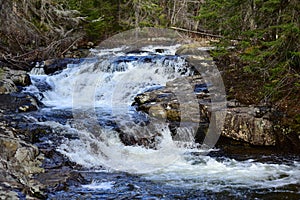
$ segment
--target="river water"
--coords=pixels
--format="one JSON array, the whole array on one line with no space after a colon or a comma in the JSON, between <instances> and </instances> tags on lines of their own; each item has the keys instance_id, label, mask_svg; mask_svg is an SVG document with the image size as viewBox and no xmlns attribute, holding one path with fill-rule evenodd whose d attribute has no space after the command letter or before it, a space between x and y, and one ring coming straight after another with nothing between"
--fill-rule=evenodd
<instances>
[{"instance_id":1,"label":"river water","mask_svg":"<svg viewBox=\"0 0 300 200\"><path fill-rule=\"evenodd\" d=\"M247 158L241 148L241 156L232 156L223 154L221 149L214 148L210 149L203 148L192 141L174 141L167 122L163 120L154 121L145 114L136 111L132 104L136 95L146 91L164 87L167 82L179 77L192 75L192 73L185 58L174 54L180 45L171 46L145 46L137 52L126 52L127 46L112 49L92 50L93 57L79 64L69 64L67 68L52 75L44 75L41 69L33 69L31 76L33 85L26 88L26 92L33 93L45 106L38 112L47 113L43 119L36 120L37 124L50 126L61 140L57 141L46 140L50 145L55 141L56 149L80 167L78 171L86 179L84 184L71 186L68 191L57 191L50 194L49 199L222 199L300 199L300 162L299 156L285 156L260 154ZM119 137L120 132L142 135L150 135L157 132L158 141L154 149L141 146L127 146L122 143ZM63 113L59 118L57 113Z\"/></svg>"}]
</instances>

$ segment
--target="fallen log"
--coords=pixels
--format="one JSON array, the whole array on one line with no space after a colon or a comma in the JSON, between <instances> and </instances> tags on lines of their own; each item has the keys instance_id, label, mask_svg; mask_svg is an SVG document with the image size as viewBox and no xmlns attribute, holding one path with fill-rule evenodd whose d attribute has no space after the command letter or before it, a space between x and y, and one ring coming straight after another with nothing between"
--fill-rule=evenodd
<instances>
[{"instance_id":1,"label":"fallen log","mask_svg":"<svg viewBox=\"0 0 300 200\"><path fill-rule=\"evenodd\" d=\"M186 29L177 27L169 27L174 30L181 31L185 32L192 33L208 37L219 38L223 38L223 36L219 35L212 34L210 33L202 32L191 30Z\"/></svg>"}]
</instances>

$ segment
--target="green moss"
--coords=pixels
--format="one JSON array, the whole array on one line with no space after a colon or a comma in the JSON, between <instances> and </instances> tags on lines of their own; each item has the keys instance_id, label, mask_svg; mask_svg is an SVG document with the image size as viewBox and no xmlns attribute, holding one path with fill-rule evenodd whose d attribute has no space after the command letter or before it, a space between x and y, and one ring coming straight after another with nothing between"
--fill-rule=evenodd
<instances>
[{"instance_id":1,"label":"green moss","mask_svg":"<svg viewBox=\"0 0 300 200\"><path fill-rule=\"evenodd\" d=\"M4 71L1 67L0 65L0 81L3 79Z\"/></svg>"}]
</instances>

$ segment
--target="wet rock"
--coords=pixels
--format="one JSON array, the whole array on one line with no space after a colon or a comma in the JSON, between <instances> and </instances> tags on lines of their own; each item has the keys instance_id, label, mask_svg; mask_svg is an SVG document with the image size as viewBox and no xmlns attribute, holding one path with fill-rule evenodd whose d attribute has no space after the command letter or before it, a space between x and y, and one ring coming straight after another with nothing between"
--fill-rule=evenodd
<instances>
[{"instance_id":1,"label":"wet rock","mask_svg":"<svg viewBox=\"0 0 300 200\"><path fill-rule=\"evenodd\" d=\"M42 184L47 186L47 192L50 192L60 190L68 190L70 184L79 186L78 185L84 181L80 173L73 170L76 169L76 164L72 162L65 156L55 150L56 146L48 146L50 145L40 143L38 146L43 154L44 158L42 166L45 169L44 173L37 174L36 179Z\"/></svg>"},{"instance_id":2,"label":"wet rock","mask_svg":"<svg viewBox=\"0 0 300 200\"><path fill-rule=\"evenodd\" d=\"M31 80L29 75L28 75L26 71L18 70L13 70L8 68L4 68L0 70L0 94L7 94L15 92L18 92L22 87L27 86L31 84Z\"/></svg>"},{"instance_id":3,"label":"wet rock","mask_svg":"<svg viewBox=\"0 0 300 200\"><path fill-rule=\"evenodd\" d=\"M207 129L209 121L209 106L207 106L209 98L209 95L206 91L206 89L197 89L196 85L200 85L204 88L202 76L196 75L194 76L178 78L173 81L167 82L166 86L145 92L136 96L133 105L135 105L137 110L147 113L150 117L162 122L168 122L171 133L174 140L180 140L181 135L187 135L184 131L188 131L198 124L204 129L196 132L196 139L200 138L198 134L203 134ZM129 144L143 143L144 138L137 134L133 134L129 138L125 138L125 141L130 141ZM146 146L155 145L154 141L156 136L155 135L147 139ZM193 127L189 126L193 123ZM201 99L196 98L201 96ZM186 138L187 140L192 138ZM178 127L183 126L185 127Z\"/></svg>"},{"instance_id":4,"label":"wet rock","mask_svg":"<svg viewBox=\"0 0 300 200\"><path fill-rule=\"evenodd\" d=\"M10 199L17 199L28 196L27 198L40 196L38 197L45 197L41 191L45 186L41 184L33 178L34 174L42 173L45 171L40 167L44 156L38 151L37 147L22 140L18 136L18 130L8 126L2 122L0 122L0 144L1 148L0 153L0 193L6 193L0 198L4 197Z\"/></svg>"},{"instance_id":5,"label":"wet rock","mask_svg":"<svg viewBox=\"0 0 300 200\"><path fill-rule=\"evenodd\" d=\"M127 145L128 146L142 146L147 148L156 149L158 144L160 143L160 139L161 135L160 133L156 133L148 134L149 133L143 134L139 133L135 134L132 132L121 132L119 135L119 137L123 144Z\"/></svg>"},{"instance_id":6,"label":"wet rock","mask_svg":"<svg viewBox=\"0 0 300 200\"><path fill-rule=\"evenodd\" d=\"M64 167L57 169L53 169L45 171L45 173L42 173L37 176L37 180L39 180L42 184L47 186L47 191L49 192L63 190L67 190L70 184L79 186L80 183L83 183L83 179L80 173L74 171L72 168L68 167Z\"/></svg>"},{"instance_id":7,"label":"wet rock","mask_svg":"<svg viewBox=\"0 0 300 200\"><path fill-rule=\"evenodd\" d=\"M205 137L205 133L210 122L212 107L220 107L217 102L211 103L211 98L219 99L218 95L215 91L214 87L208 85L199 73L188 77L182 77L166 83L166 87L140 94L136 96L134 104L137 108L138 111L142 111L158 119L166 120L173 127L172 131L176 138L176 128L179 122L188 122L199 123L199 126L203 128L202 133L204 136L196 136L194 137L201 138ZM248 143L253 145L266 146L272 146L276 145L276 135L273 129L273 122L271 121L272 109L266 106L245 106L234 100L228 102L228 111L225 120L225 124L222 131L222 136ZM191 57L192 63L198 61L204 62L203 66L209 70L209 66L212 64L206 52L195 51L192 49L184 48L177 51L178 54L190 55L194 53L198 54Z\"/></svg>"},{"instance_id":8,"label":"wet rock","mask_svg":"<svg viewBox=\"0 0 300 200\"><path fill-rule=\"evenodd\" d=\"M165 53L167 49L161 49L159 48L154 50L156 51L154 52L159 53Z\"/></svg>"},{"instance_id":9,"label":"wet rock","mask_svg":"<svg viewBox=\"0 0 300 200\"><path fill-rule=\"evenodd\" d=\"M8 94L13 92L17 92L18 88L17 87L13 82L12 80L8 79L1 79L0 82L0 94Z\"/></svg>"},{"instance_id":10,"label":"wet rock","mask_svg":"<svg viewBox=\"0 0 300 200\"><path fill-rule=\"evenodd\" d=\"M150 98L150 93L143 93L138 95L133 99L135 100L134 104L140 105L145 103L150 102L151 96Z\"/></svg>"},{"instance_id":11,"label":"wet rock","mask_svg":"<svg viewBox=\"0 0 300 200\"><path fill-rule=\"evenodd\" d=\"M180 122L186 121L199 122L207 122L208 108L206 105L209 99L209 95L205 89L196 89L198 84L202 86L200 87L204 87L203 83L203 79L199 75L187 77L178 78L173 81L167 82L166 87L161 88L140 94L135 97L135 101L133 105L137 105L137 110L145 112L151 116L156 117L161 119L165 119L170 122ZM201 97L202 102L199 104L199 97Z\"/></svg>"},{"instance_id":12,"label":"wet rock","mask_svg":"<svg viewBox=\"0 0 300 200\"><path fill-rule=\"evenodd\" d=\"M45 74L49 75L67 68L67 65L70 64L78 64L84 61L84 59L74 58L64 58L60 59L53 59L44 61L44 65L43 67Z\"/></svg>"},{"instance_id":13,"label":"wet rock","mask_svg":"<svg viewBox=\"0 0 300 200\"><path fill-rule=\"evenodd\" d=\"M29 75L28 75L26 71L16 70L9 70L9 74L10 78L14 83L17 86L23 86L21 87L27 86L31 84L31 80Z\"/></svg>"},{"instance_id":14,"label":"wet rock","mask_svg":"<svg viewBox=\"0 0 300 200\"><path fill-rule=\"evenodd\" d=\"M34 111L38 110L38 102L35 98L30 95L21 93L12 93L10 94L0 94L0 108L5 111L12 112L16 112L14 111L21 112L25 112Z\"/></svg>"},{"instance_id":15,"label":"wet rock","mask_svg":"<svg viewBox=\"0 0 300 200\"><path fill-rule=\"evenodd\" d=\"M136 54L149 53L149 51L140 50L138 49L134 49L136 50L131 50L125 53L128 54Z\"/></svg>"}]
</instances>

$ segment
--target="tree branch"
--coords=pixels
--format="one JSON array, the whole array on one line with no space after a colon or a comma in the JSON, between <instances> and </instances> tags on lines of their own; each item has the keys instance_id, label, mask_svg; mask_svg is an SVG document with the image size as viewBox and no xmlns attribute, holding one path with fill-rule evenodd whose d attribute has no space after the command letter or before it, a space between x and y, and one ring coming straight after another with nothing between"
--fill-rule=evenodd
<instances>
[{"instance_id":1,"label":"tree branch","mask_svg":"<svg viewBox=\"0 0 300 200\"><path fill-rule=\"evenodd\" d=\"M170 27L170 28L175 30L180 31L191 33L193 33L204 36L209 37L218 38L222 38L224 37L220 35L216 35L204 32L200 32L186 29L175 27Z\"/></svg>"}]
</instances>

